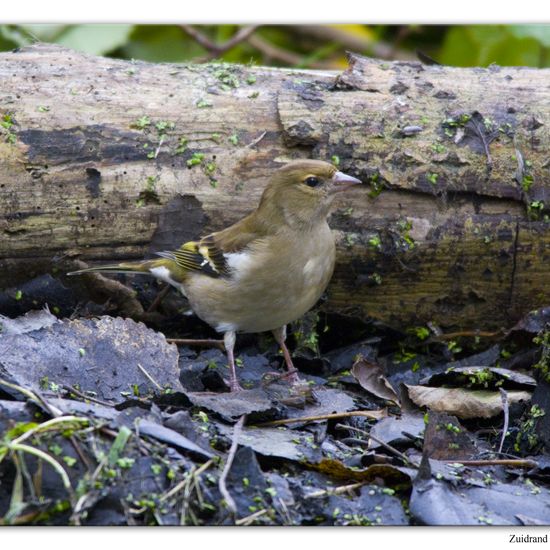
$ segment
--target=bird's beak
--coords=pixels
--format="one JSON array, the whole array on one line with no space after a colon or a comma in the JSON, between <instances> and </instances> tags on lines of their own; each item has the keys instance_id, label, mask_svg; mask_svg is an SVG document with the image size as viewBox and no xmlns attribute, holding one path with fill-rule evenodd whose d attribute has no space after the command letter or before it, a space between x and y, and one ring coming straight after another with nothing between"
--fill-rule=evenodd
<instances>
[{"instance_id":1,"label":"bird's beak","mask_svg":"<svg viewBox=\"0 0 550 550\"><path fill-rule=\"evenodd\" d=\"M331 181L331 192L336 192L343 191L357 184L362 184L361 180L358 179L339 171L336 171Z\"/></svg>"}]
</instances>

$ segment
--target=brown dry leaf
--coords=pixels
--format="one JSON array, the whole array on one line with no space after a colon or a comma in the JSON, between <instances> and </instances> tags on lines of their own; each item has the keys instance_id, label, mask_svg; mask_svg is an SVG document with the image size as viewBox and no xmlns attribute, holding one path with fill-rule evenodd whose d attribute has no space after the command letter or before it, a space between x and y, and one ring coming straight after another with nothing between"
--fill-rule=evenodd
<instances>
[{"instance_id":1,"label":"brown dry leaf","mask_svg":"<svg viewBox=\"0 0 550 550\"><path fill-rule=\"evenodd\" d=\"M499 392L480 390L472 390L461 388L438 388L406 385L409 396L415 404L421 407L425 406L435 411L448 413L463 419L478 418L491 418L502 412L503 408L501 396ZM531 393L524 391L507 391L509 405L531 400Z\"/></svg>"},{"instance_id":2,"label":"brown dry leaf","mask_svg":"<svg viewBox=\"0 0 550 550\"><path fill-rule=\"evenodd\" d=\"M382 368L377 364L369 361L360 356L354 364L351 371L352 374L363 388L378 397L395 402L396 404L400 405L399 399L393 388L384 375Z\"/></svg>"},{"instance_id":3,"label":"brown dry leaf","mask_svg":"<svg viewBox=\"0 0 550 550\"><path fill-rule=\"evenodd\" d=\"M320 462L314 463L309 462L305 464L311 468L327 475L332 478L347 480L371 482L379 479L383 479L387 485L410 484L411 478L416 474L416 470L409 468L380 464L374 464L364 469L355 469L347 466L338 460L330 458L323 458Z\"/></svg>"}]
</instances>

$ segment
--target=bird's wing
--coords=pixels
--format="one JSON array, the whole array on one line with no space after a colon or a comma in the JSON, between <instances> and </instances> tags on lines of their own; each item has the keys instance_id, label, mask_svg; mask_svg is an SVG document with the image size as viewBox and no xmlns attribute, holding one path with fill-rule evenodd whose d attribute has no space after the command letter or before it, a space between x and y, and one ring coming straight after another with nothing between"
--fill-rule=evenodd
<instances>
[{"instance_id":1,"label":"bird's wing","mask_svg":"<svg viewBox=\"0 0 550 550\"><path fill-rule=\"evenodd\" d=\"M228 261L233 253L241 253L255 241L262 239L266 236L266 230L263 225L258 223L254 215L251 215L224 230L209 235L198 241L191 241L183 244L178 250L158 253L159 256L175 261L178 266L186 271L197 272L213 277L229 276L231 271Z\"/></svg>"},{"instance_id":2,"label":"bird's wing","mask_svg":"<svg viewBox=\"0 0 550 550\"><path fill-rule=\"evenodd\" d=\"M213 277L218 277L227 275L227 266L225 258L222 251L218 248L212 235L210 235L198 241L190 241L182 245L179 249L172 251L159 252L157 255L175 261L178 267L186 271L197 272Z\"/></svg>"}]
</instances>

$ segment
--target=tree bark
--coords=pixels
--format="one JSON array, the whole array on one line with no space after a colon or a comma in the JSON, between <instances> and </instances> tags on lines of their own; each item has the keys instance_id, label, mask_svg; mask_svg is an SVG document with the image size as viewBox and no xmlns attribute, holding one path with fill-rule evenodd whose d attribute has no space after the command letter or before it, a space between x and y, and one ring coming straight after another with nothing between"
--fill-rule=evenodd
<instances>
[{"instance_id":1,"label":"tree bark","mask_svg":"<svg viewBox=\"0 0 550 550\"><path fill-rule=\"evenodd\" d=\"M59 272L60 258L77 258L89 263L137 258L223 228L254 208L272 171L291 158L316 158L338 162L340 169L369 182L369 188L357 188L340 196L330 221L338 243L337 266L325 306L330 311L365 319L375 318L399 327L433 322L443 327L489 329L510 326L525 312L550 302L549 263L550 71L524 68L461 69L408 62L390 63L351 55L348 69L341 73L280 69L222 64L188 65L151 64L93 57L51 45L37 45L0 56L0 287L11 293L19 282L52 269Z\"/></svg>"}]
</instances>

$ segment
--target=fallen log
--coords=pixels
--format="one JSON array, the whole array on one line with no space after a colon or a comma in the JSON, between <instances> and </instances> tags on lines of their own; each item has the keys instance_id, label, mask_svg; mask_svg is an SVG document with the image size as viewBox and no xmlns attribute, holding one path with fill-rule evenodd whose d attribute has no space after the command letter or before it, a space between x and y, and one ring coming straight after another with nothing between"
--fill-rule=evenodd
<instances>
[{"instance_id":1,"label":"fallen log","mask_svg":"<svg viewBox=\"0 0 550 550\"><path fill-rule=\"evenodd\" d=\"M63 259L78 259L88 263L139 258L153 251L170 248L236 221L255 206L271 172L287 159L307 157L336 161L342 170L366 181L370 189L356 189L340 197L330 222L338 241L337 267L324 307L329 311L364 319L376 318L398 327L433 322L442 327L489 329L510 326L527 311L549 303L548 269L550 256L549 190L550 110L549 70L501 67L464 69L407 62L391 63L350 55L349 67L341 73L282 69L212 63L201 65L154 64L93 57L52 45L39 44L0 55L0 289L15 299L18 284L42 273L63 273Z\"/></svg>"}]
</instances>

